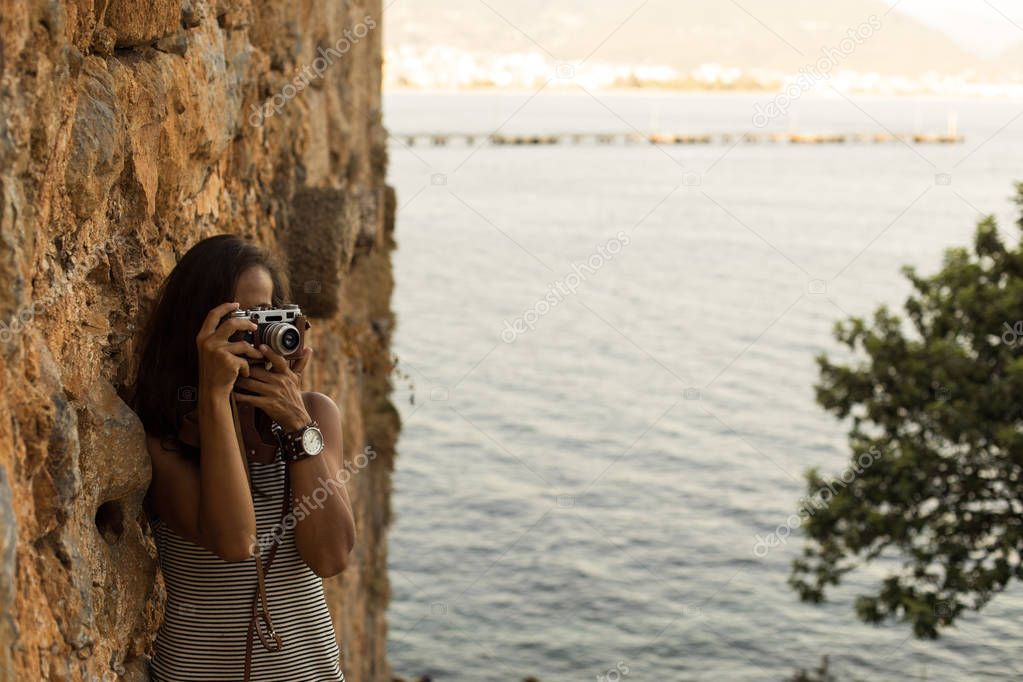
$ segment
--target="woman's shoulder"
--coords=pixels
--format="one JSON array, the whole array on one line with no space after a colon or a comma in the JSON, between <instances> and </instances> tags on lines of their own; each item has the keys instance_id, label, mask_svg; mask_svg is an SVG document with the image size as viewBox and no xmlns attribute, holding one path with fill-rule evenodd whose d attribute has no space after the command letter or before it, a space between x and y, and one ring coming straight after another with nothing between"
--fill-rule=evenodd
<instances>
[{"instance_id":1,"label":"woman's shoulder","mask_svg":"<svg viewBox=\"0 0 1023 682\"><path fill-rule=\"evenodd\" d=\"M147 431L145 437L146 448L150 454L159 454L173 452L169 445L167 438L152 433Z\"/></svg>"},{"instance_id":2,"label":"woman's shoulder","mask_svg":"<svg viewBox=\"0 0 1023 682\"><path fill-rule=\"evenodd\" d=\"M147 450L153 460L168 460L190 462L194 461L194 455L188 451L197 449L196 448L173 437L157 435L146 431L145 441Z\"/></svg>"},{"instance_id":3,"label":"woman's shoulder","mask_svg":"<svg viewBox=\"0 0 1023 682\"><path fill-rule=\"evenodd\" d=\"M336 417L340 420L340 410L336 402L331 397L320 392L310 391L304 391L302 395L304 404L312 417L318 421L330 417Z\"/></svg>"}]
</instances>

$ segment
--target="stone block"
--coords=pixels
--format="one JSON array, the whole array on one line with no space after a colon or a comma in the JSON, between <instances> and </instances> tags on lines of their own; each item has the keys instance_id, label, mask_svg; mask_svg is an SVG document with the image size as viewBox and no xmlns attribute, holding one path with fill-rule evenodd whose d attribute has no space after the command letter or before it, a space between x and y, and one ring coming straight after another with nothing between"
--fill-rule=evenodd
<instances>
[{"instance_id":1,"label":"stone block","mask_svg":"<svg viewBox=\"0 0 1023 682\"><path fill-rule=\"evenodd\" d=\"M182 7L181 0L111 0L104 16L104 23L116 33L116 47L123 48L149 44L176 31L181 27L182 15Z\"/></svg>"},{"instance_id":2,"label":"stone block","mask_svg":"<svg viewBox=\"0 0 1023 682\"><path fill-rule=\"evenodd\" d=\"M286 237L289 277L292 299L300 305L307 316L313 318L331 317L339 308L342 266L352 248L347 244L355 235L346 222L348 200L344 191L330 188L302 188L294 193Z\"/></svg>"},{"instance_id":3,"label":"stone block","mask_svg":"<svg viewBox=\"0 0 1023 682\"><path fill-rule=\"evenodd\" d=\"M79 95L71 134L70 153L65 173L65 180L72 207L78 218L85 219L95 211L107 196L122 171L126 136L124 119L118 107L113 78L106 69L104 61L96 56L85 59L79 82Z\"/></svg>"}]
</instances>

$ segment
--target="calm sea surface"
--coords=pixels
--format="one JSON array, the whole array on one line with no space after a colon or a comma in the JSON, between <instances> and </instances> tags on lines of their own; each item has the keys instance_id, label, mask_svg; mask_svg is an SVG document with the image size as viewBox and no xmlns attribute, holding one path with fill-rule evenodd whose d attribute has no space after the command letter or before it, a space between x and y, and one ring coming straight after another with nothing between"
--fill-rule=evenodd
<instances>
[{"instance_id":1,"label":"calm sea surface","mask_svg":"<svg viewBox=\"0 0 1023 682\"><path fill-rule=\"evenodd\" d=\"M785 523L803 493L802 472L813 465L837 475L846 467L846 427L814 405L815 354L839 349L830 332L835 319L869 313L880 303L899 308L909 290L898 270L903 263L934 271L946 246L968 243L980 212L997 214L1007 238L1015 239L1012 181L1023 178L1023 101L905 100L806 96L771 130L806 132L943 132L952 112L967 143L949 147L900 145L794 146L784 145L483 147L390 144L390 181L398 191L396 274L397 352L407 376L395 385L404 424L395 481L389 653L397 673L446 680L683 680L781 680L829 655L840 680L1023 680L1023 590L1016 587L936 642L917 642L903 624L874 628L855 619L853 597L874 589L888 565L859 571L824 606L803 605L785 582L802 542L797 535L762 558L754 555L755 540ZM384 115L391 133L449 131L502 132L655 131L686 133L753 131L753 105L767 96L552 94L390 94ZM524 316L531 322L520 335L505 326Z\"/></svg>"}]
</instances>

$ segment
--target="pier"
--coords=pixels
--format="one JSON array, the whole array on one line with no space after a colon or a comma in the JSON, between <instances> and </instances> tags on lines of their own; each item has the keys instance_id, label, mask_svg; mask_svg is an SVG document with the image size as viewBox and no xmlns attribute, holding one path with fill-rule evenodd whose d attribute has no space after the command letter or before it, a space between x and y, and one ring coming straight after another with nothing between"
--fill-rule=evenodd
<instances>
[{"instance_id":1,"label":"pier","mask_svg":"<svg viewBox=\"0 0 1023 682\"><path fill-rule=\"evenodd\" d=\"M623 145L637 144L678 145L789 144L793 145L890 144L901 143L919 145L948 145L963 144L965 137L952 132L942 134L900 133L793 133L768 132L681 134L660 133L586 132L530 134L445 132L441 133L395 133L391 135L411 147L423 145L436 147L455 146L473 147L483 143L493 146Z\"/></svg>"}]
</instances>

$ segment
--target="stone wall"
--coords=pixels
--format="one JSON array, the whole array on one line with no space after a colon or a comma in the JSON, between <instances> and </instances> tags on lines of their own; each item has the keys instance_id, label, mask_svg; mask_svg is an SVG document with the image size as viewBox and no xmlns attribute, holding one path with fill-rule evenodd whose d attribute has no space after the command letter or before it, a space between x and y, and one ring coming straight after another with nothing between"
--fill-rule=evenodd
<instances>
[{"instance_id":1,"label":"stone wall","mask_svg":"<svg viewBox=\"0 0 1023 682\"><path fill-rule=\"evenodd\" d=\"M386 555L390 476L399 421L388 396L393 197L384 184L386 135L380 122L381 1L370 0L0 0L0 382L0 680L139 680L160 615L162 591L152 540L139 504L151 476L140 423L125 404L141 322L164 276L195 241L224 231L244 235L274 250L287 267L295 295L314 315L312 386L334 397L344 412L348 459L369 447L373 457L350 481L359 537L349 569L327 583L350 682L390 679L385 657Z\"/></svg>"}]
</instances>

